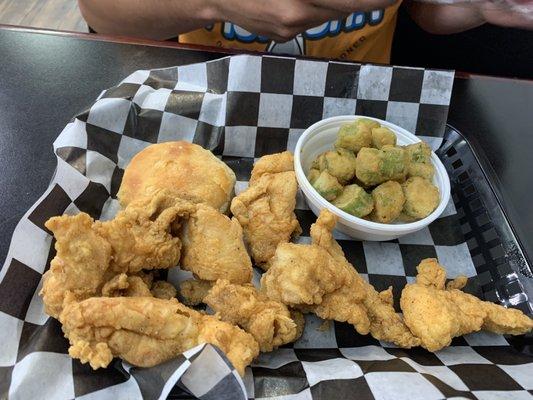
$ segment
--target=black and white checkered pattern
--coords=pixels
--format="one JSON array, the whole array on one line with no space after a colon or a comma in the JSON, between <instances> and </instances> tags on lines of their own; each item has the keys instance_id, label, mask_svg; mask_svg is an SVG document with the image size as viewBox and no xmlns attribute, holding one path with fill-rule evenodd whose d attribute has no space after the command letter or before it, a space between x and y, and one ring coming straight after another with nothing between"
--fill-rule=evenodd
<instances>
[{"instance_id":1,"label":"black and white checkered pattern","mask_svg":"<svg viewBox=\"0 0 533 400\"><path fill-rule=\"evenodd\" d=\"M198 143L220 156L237 174L237 193L245 189L254 160L265 154L294 149L296 141L305 128L324 117L346 114L362 114L386 119L422 136L438 148L445 124L453 79L453 72L304 60L266 56L236 56L205 63L133 73L118 85L105 91L89 109L72 119L53 145L59 164L49 188L21 220L14 233L8 256L0 275L0 397L16 399L116 399L165 398L174 385L200 398L253 398L318 399L341 398L376 399L505 398L528 399L533 391L532 359L515 351L502 336L482 333L455 339L452 346L435 354L420 349L404 350L356 333L348 324L332 322L326 325L310 314L302 339L271 353L262 354L242 380L217 348L204 344L161 366L150 369L135 368L116 360L110 369L95 372L70 357L58 322L45 316L39 293L42 276L54 254L53 239L43 224L50 216L86 212L95 218L111 219L118 209L116 195L125 168L133 155L152 143L174 140L186 140ZM403 286L414 279L416 264L424 257L438 257L452 277L461 273L473 278L477 274L452 201L440 218L424 230L391 242L358 242L338 233L337 239L362 276L380 290L392 285L397 299ZM298 242L309 243L309 226L316 220L299 194L297 215L304 231ZM167 278L175 283L187 275L173 268Z\"/></svg>"}]
</instances>

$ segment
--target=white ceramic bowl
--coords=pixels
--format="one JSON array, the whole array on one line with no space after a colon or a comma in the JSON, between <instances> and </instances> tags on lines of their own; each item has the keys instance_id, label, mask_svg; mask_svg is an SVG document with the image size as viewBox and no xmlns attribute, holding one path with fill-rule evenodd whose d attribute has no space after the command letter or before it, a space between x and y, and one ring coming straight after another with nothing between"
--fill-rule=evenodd
<instances>
[{"instance_id":1,"label":"white ceramic bowl","mask_svg":"<svg viewBox=\"0 0 533 400\"><path fill-rule=\"evenodd\" d=\"M414 232L424 228L436 219L443 211L448 203L450 196L450 182L446 169L436 155L432 152L431 159L435 167L435 175L432 181L439 189L441 199L437 208L426 218L410 223L398 223L386 224L369 221L353 216L336 207L323 198L312 186L306 177L312 163L318 155L333 148L337 133L341 125L363 118L371 119L390 129L396 134L398 145L407 145L421 141L417 137L397 125L376 118L353 116L340 116L328 118L315 123L303 132L296 145L294 157L296 177L311 210L318 216L321 209L327 208L339 217L339 221L337 225L338 230L356 239L374 241L382 241L395 239Z\"/></svg>"}]
</instances>

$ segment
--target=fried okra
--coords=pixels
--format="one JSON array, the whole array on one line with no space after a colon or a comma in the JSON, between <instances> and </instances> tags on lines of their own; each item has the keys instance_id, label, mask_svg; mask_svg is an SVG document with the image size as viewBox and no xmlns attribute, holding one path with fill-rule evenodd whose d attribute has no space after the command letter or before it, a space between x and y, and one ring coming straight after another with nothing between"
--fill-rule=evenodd
<instances>
[{"instance_id":1,"label":"fried okra","mask_svg":"<svg viewBox=\"0 0 533 400\"><path fill-rule=\"evenodd\" d=\"M372 128L379 127L379 123L374 121L362 118L348 124L343 125L339 130L335 144L335 148L344 148L357 153L364 147L370 147L372 144Z\"/></svg>"},{"instance_id":2,"label":"fried okra","mask_svg":"<svg viewBox=\"0 0 533 400\"><path fill-rule=\"evenodd\" d=\"M405 201L405 197L401 185L395 181L388 181L381 184L374 189L371 194L374 202L374 209L370 218L376 222L385 223L389 223L395 220L401 214Z\"/></svg>"},{"instance_id":3,"label":"fried okra","mask_svg":"<svg viewBox=\"0 0 533 400\"><path fill-rule=\"evenodd\" d=\"M381 149L384 145L389 145L396 146L396 135L389 129L385 127L372 128L372 144L374 148Z\"/></svg>"},{"instance_id":4,"label":"fried okra","mask_svg":"<svg viewBox=\"0 0 533 400\"><path fill-rule=\"evenodd\" d=\"M343 187L335 177L328 173L328 171L324 170L320 174L315 180L312 184L315 189L319 194L327 200L331 201L341 194Z\"/></svg>"},{"instance_id":5,"label":"fried okra","mask_svg":"<svg viewBox=\"0 0 533 400\"><path fill-rule=\"evenodd\" d=\"M353 178L355 174L356 160L355 154L352 151L341 148L324 152L314 162L312 167L322 171L326 170L331 175L337 178L337 179L341 184L345 184Z\"/></svg>"},{"instance_id":6,"label":"fried okra","mask_svg":"<svg viewBox=\"0 0 533 400\"><path fill-rule=\"evenodd\" d=\"M402 223L410 223L415 221L418 219L408 215L402 210L402 211L398 217L396 218L395 222Z\"/></svg>"},{"instance_id":7,"label":"fried okra","mask_svg":"<svg viewBox=\"0 0 533 400\"><path fill-rule=\"evenodd\" d=\"M419 142L404 147L408 158L408 176L411 177L416 176L431 180L435 172L434 166L431 162L431 148L424 142Z\"/></svg>"},{"instance_id":8,"label":"fried okra","mask_svg":"<svg viewBox=\"0 0 533 400\"><path fill-rule=\"evenodd\" d=\"M431 160L431 149L424 141L405 146L398 146L395 132L371 119L359 118L353 122L342 125L338 132L334 148L319 155L312 165L307 175L309 181L322 197L349 214L380 223L390 223L395 221L408 223L425 217L435 210L440 200L439 189L431 183L435 170Z\"/></svg>"},{"instance_id":9,"label":"fried okra","mask_svg":"<svg viewBox=\"0 0 533 400\"><path fill-rule=\"evenodd\" d=\"M432 184L429 180L419 177L412 177L402 184L402 188L405 196L405 202L403 212L409 216L419 219L425 218L435 210L439 203L440 197L438 188Z\"/></svg>"},{"instance_id":10,"label":"fried okra","mask_svg":"<svg viewBox=\"0 0 533 400\"><path fill-rule=\"evenodd\" d=\"M371 213L374 206L372 196L359 186L355 184L344 186L342 193L331 203L335 206L348 213L357 217L362 217Z\"/></svg>"},{"instance_id":11,"label":"fried okra","mask_svg":"<svg viewBox=\"0 0 533 400\"><path fill-rule=\"evenodd\" d=\"M320 175L321 172L317 169L311 168L307 176L307 178L312 185Z\"/></svg>"},{"instance_id":12,"label":"fried okra","mask_svg":"<svg viewBox=\"0 0 533 400\"><path fill-rule=\"evenodd\" d=\"M404 147L408 155L410 162L419 163L430 163L431 155L431 149L427 143L421 141Z\"/></svg>"},{"instance_id":13,"label":"fried okra","mask_svg":"<svg viewBox=\"0 0 533 400\"><path fill-rule=\"evenodd\" d=\"M364 148L358 153L356 160L356 176L364 185L376 185L391 180L404 180L407 172L407 161L404 149L400 147L384 146L382 149Z\"/></svg>"}]
</instances>

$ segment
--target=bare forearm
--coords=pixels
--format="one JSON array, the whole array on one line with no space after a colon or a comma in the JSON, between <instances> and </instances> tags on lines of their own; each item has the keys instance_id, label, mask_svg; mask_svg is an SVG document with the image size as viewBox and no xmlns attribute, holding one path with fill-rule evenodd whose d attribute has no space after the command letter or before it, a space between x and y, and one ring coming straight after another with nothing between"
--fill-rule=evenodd
<instances>
[{"instance_id":1,"label":"bare forearm","mask_svg":"<svg viewBox=\"0 0 533 400\"><path fill-rule=\"evenodd\" d=\"M485 2L473 3L469 5L453 4L455 5L441 5L431 4L415 1L406 4L410 14L414 21L423 29L431 33L438 34L448 34L460 32L477 27L485 23L489 23L500 26L527 29L533 29L533 19L521 14L514 12L506 5L497 5L493 3Z\"/></svg>"},{"instance_id":2,"label":"bare forearm","mask_svg":"<svg viewBox=\"0 0 533 400\"><path fill-rule=\"evenodd\" d=\"M203 27L213 22L215 13L209 0L92 0L78 0L81 12L88 24L96 31L100 33L142 37L154 39L167 39L189 31Z\"/></svg>"},{"instance_id":3,"label":"bare forearm","mask_svg":"<svg viewBox=\"0 0 533 400\"><path fill-rule=\"evenodd\" d=\"M463 31L474 28L481 25L485 22L480 13L475 9L466 7L443 5L439 5L424 3L416 1L407 4L408 9L410 14L413 19L420 27L428 32L436 34L449 34Z\"/></svg>"}]
</instances>

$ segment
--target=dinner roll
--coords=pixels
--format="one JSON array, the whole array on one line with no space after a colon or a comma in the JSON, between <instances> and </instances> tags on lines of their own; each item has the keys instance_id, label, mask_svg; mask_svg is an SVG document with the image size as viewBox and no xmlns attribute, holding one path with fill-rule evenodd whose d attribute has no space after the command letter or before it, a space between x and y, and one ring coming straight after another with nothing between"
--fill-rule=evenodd
<instances>
[{"instance_id":1,"label":"dinner roll","mask_svg":"<svg viewBox=\"0 0 533 400\"><path fill-rule=\"evenodd\" d=\"M217 158L209 151L198 145L184 141L177 141L154 144L149 146L134 156L125 170L118 196L121 206L124 207L137 198L148 196L159 189L167 189L177 197L189 200L195 203L205 203L224 213L228 210L231 199L233 195L236 178L234 172L223 162Z\"/></svg>"}]
</instances>

